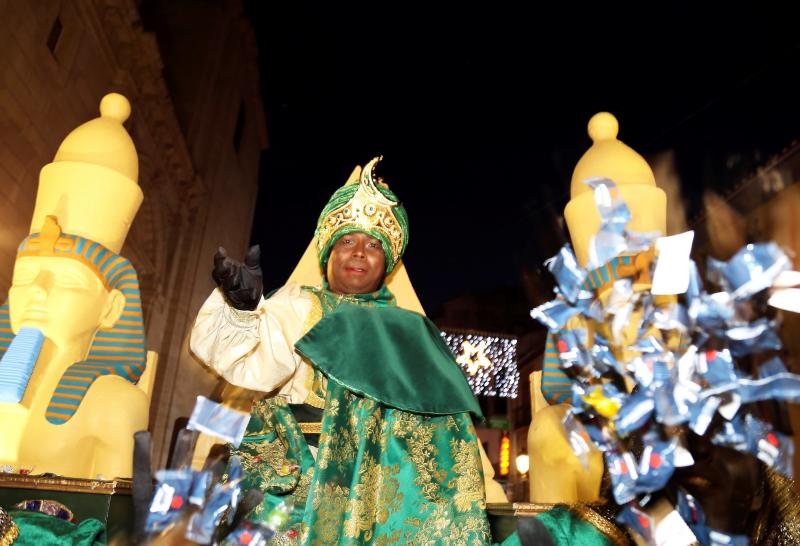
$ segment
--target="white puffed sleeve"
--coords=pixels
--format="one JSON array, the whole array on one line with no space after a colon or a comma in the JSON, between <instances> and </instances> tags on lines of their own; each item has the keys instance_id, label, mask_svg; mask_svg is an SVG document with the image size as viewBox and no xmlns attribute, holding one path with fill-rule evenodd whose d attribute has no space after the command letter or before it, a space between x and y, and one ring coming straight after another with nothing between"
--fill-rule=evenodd
<instances>
[{"instance_id":1,"label":"white puffed sleeve","mask_svg":"<svg viewBox=\"0 0 800 546\"><path fill-rule=\"evenodd\" d=\"M271 392L283 386L296 372L302 361L300 356L294 351L294 344L302 334L305 321L311 309L311 297L295 284L287 284L267 300L262 300L255 311L239 311L228 305L219 289L215 289L200 309L191 333L190 346L193 353L230 383L244 388L265 392Z\"/></svg>"}]
</instances>

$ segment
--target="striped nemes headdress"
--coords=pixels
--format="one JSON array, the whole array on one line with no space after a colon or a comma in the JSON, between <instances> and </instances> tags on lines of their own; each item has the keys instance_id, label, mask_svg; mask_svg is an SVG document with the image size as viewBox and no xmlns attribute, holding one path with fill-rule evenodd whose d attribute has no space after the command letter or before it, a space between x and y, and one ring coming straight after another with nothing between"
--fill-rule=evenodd
<instances>
[{"instance_id":1,"label":"striped nemes headdress","mask_svg":"<svg viewBox=\"0 0 800 546\"><path fill-rule=\"evenodd\" d=\"M98 377L105 375L117 375L135 384L144 372L146 363L146 346L139 283L135 269L128 260L98 243L77 235L62 233L55 216L48 216L40 232L31 234L23 240L18 250L17 257L57 257L77 260L93 271L103 283L107 290L118 289L125 296L125 306L119 319L112 328L98 330L85 360L72 365L65 371L54 392L46 412L46 419L53 424L63 424L73 416L89 388ZM13 340L8 303L0 307L0 357L4 354Z\"/></svg>"}]
</instances>

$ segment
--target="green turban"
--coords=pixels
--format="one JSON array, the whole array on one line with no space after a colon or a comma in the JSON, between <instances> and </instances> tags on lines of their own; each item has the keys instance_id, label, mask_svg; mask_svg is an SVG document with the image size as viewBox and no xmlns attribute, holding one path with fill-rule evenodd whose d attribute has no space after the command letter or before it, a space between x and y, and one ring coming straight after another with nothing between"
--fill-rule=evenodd
<instances>
[{"instance_id":1,"label":"green turban","mask_svg":"<svg viewBox=\"0 0 800 546\"><path fill-rule=\"evenodd\" d=\"M370 161L363 169L359 181L346 184L335 191L324 208L319 218L315 234L320 265L325 270L331 249L337 240L343 235L354 232L363 232L381 241L385 257L386 273L390 273L402 257L408 242L408 217L405 209L400 203L396 195L385 185L373 180L374 167L382 159L378 157Z\"/></svg>"}]
</instances>

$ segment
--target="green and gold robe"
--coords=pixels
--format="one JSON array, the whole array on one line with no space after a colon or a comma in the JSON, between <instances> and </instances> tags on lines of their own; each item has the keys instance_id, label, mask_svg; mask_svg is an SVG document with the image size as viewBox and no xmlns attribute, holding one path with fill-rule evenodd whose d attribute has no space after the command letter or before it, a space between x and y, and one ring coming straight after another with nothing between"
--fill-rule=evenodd
<instances>
[{"instance_id":1,"label":"green and gold robe","mask_svg":"<svg viewBox=\"0 0 800 546\"><path fill-rule=\"evenodd\" d=\"M372 295L340 296L321 288L286 286L252 312L235 311L226 305L216 290L201 310L192 336L192 351L231 382L246 388L277 393L254 404L248 433L237 451L247 472L247 487L257 487L265 493L265 501L253 516L258 517L283 500L295 505L290 527L275 544L490 544L479 449L470 413L481 413L465 379L434 325L424 316L395 307L391 293L385 287ZM299 423L295 415L305 407L324 406L318 430L309 422ZM316 455L303 433L319 435Z\"/></svg>"}]
</instances>

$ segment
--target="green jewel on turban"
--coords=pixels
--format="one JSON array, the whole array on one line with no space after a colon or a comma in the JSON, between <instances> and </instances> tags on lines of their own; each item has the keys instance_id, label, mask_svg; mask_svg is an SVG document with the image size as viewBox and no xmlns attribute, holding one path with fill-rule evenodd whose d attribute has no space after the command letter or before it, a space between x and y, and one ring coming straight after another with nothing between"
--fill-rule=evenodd
<instances>
[{"instance_id":1,"label":"green jewel on turban","mask_svg":"<svg viewBox=\"0 0 800 546\"><path fill-rule=\"evenodd\" d=\"M371 160L363 169L359 181L346 184L340 188L333 194L320 215L315 233L320 264L325 271L331 249L336 241L343 235L354 232L363 232L381 241L386 260L386 274L390 273L404 253L408 240L408 219L406 211L394 193L384 184L373 180L373 174L376 164L382 160L382 155Z\"/></svg>"}]
</instances>

